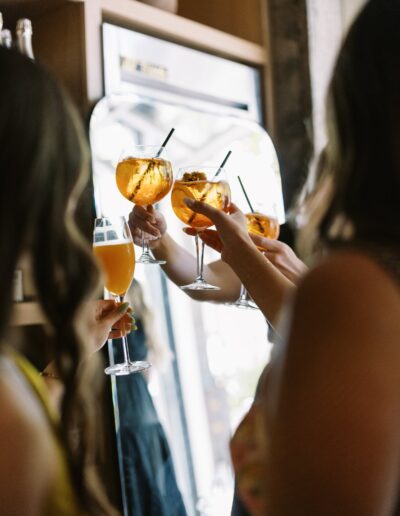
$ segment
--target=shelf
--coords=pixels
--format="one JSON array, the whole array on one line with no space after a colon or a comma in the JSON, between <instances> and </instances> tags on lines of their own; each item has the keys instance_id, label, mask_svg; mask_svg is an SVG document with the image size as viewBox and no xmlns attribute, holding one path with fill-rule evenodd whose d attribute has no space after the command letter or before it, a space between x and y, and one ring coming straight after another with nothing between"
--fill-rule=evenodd
<instances>
[{"instance_id":1,"label":"shelf","mask_svg":"<svg viewBox=\"0 0 400 516\"><path fill-rule=\"evenodd\" d=\"M92 105L104 95L103 84L101 24L105 21L150 34L194 48L250 65L263 67L267 65L267 49L263 46L200 23L142 3L136 0L4 0L0 8L3 13L5 26L13 28L17 18L24 16L32 18L34 27L34 50L37 57L60 81L69 92L85 116Z\"/></svg>"},{"instance_id":2,"label":"shelf","mask_svg":"<svg viewBox=\"0 0 400 516\"><path fill-rule=\"evenodd\" d=\"M94 0L94 2L98 2L103 15L104 20L119 23L127 27L142 30L148 33L152 33L170 40L236 60L255 65L265 65L267 52L263 46L251 42L199 23L145 4L132 0ZM93 0L84 0L88 7L92 4Z\"/></svg>"},{"instance_id":3,"label":"shelf","mask_svg":"<svg viewBox=\"0 0 400 516\"><path fill-rule=\"evenodd\" d=\"M14 31L16 21L18 18L25 17L32 19L39 17L48 12L58 8L68 2L70 0L4 0L0 6L0 10L3 14L4 18L4 27Z\"/></svg>"},{"instance_id":4,"label":"shelf","mask_svg":"<svg viewBox=\"0 0 400 516\"><path fill-rule=\"evenodd\" d=\"M44 323L45 319L44 315L41 310L40 305L36 302L24 302L20 303L14 303L13 307L13 311L11 321L11 325L14 326L39 325Z\"/></svg>"},{"instance_id":5,"label":"shelf","mask_svg":"<svg viewBox=\"0 0 400 516\"><path fill-rule=\"evenodd\" d=\"M257 44L191 20L135 0L5 0L0 8L5 13L5 25L13 28L16 18L23 16L29 17L34 19L68 4L83 4L88 16L86 21L99 19L99 9L104 20L116 22L128 27L139 29L187 45L251 64L263 66L266 62L266 51L264 47Z\"/></svg>"}]
</instances>

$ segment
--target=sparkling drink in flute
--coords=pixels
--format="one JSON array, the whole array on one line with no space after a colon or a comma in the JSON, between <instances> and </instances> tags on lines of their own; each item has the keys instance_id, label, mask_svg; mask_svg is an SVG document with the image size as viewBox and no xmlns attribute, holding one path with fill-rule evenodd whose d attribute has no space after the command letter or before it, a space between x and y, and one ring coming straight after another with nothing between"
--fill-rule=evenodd
<instances>
[{"instance_id":1,"label":"sparkling drink in flute","mask_svg":"<svg viewBox=\"0 0 400 516\"><path fill-rule=\"evenodd\" d=\"M107 242L101 243L94 243L93 250L95 256L100 264L105 277L105 287L113 296L123 296L127 291L133 279L135 266L135 256L134 247L132 242L123 242L111 243Z\"/></svg>"},{"instance_id":2,"label":"sparkling drink in flute","mask_svg":"<svg viewBox=\"0 0 400 516\"><path fill-rule=\"evenodd\" d=\"M133 279L135 267L135 254L134 247L128 224L123 217L109 218L102 217L95 220L93 240L93 253L103 273L105 282L105 288L117 302L122 302L125 294L128 290ZM124 362L120 364L115 364L105 369L106 374L121 375L126 375L146 369L151 365L147 362L143 361L131 361L129 354L127 338L123 334L122 341L124 356Z\"/></svg>"}]
</instances>

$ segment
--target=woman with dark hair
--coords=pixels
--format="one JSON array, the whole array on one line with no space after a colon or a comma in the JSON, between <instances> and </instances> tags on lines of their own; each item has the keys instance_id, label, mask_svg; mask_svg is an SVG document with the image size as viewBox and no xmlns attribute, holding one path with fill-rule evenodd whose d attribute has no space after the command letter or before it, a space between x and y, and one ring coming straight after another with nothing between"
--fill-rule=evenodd
<instances>
[{"instance_id":1,"label":"woman with dark hair","mask_svg":"<svg viewBox=\"0 0 400 516\"><path fill-rule=\"evenodd\" d=\"M400 29L400 5L398 0L370 0L357 18L344 42L333 74L328 97L328 139L326 173L321 176L316 193L320 202L312 204L319 209L310 214L307 230L314 227L319 249L323 248L324 259L307 274L294 294L291 316L283 328L284 342L276 348L264 386L264 394L254 426L263 439L258 440L257 454L264 459L258 463L258 505L251 513L270 516L299 515L384 516L400 514L400 164ZM234 207L230 216L201 203L186 202L191 208L213 219L218 230L222 248L222 257L238 275L261 308L269 290L268 273L269 264L249 239L242 214ZM266 424L262 433L260 423L263 419Z\"/></svg>"},{"instance_id":2,"label":"woman with dark hair","mask_svg":"<svg viewBox=\"0 0 400 516\"><path fill-rule=\"evenodd\" d=\"M117 323L127 308L105 302L95 305L89 301L98 295L99 273L93 260L90 247L78 230L75 220L76 207L88 179L88 148L76 113L53 80L36 64L15 52L0 48L0 166L1 182L0 227L1 250L0 257L0 368L0 441L1 445L0 478L0 511L2 515L102 515L114 513L98 483L93 462L95 442L94 421L98 383L95 376L103 372L94 354L89 360L88 355L105 341L110 327ZM29 264L39 303L45 316L49 355L53 360L52 366L42 378L29 362L17 353L10 326L13 273L22 259ZM58 383L61 402L61 422L50 404L45 381ZM29 346L36 346L31 340Z\"/></svg>"}]
</instances>

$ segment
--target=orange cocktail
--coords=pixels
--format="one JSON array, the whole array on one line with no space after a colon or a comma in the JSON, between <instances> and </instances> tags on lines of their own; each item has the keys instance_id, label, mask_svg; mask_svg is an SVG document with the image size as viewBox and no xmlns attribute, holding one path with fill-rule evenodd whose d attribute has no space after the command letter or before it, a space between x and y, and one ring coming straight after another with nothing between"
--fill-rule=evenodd
<instances>
[{"instance_id":1,"label":"orange cocktail","mask_svg":"<svg viewBox=\"0 0 400 516\"><path fill-rule=\"evenodd\" d=\"M270 217L257 212L246 214L247 229L249 233L257 235L264 236L270 239L276 240L279 235L280 227L278 219L274 217Z\"/></svg>"},{"instance_id":2,"label":"orange cocktail","mask_svg":"<svg viewBox=\"0 0 400 516\"><path fill-rule=\"evenodd\" d=\"M172 185L172 167L170 162L165 159L159 158L153 158L127 157L118 163L116 171L116 180L118 188L123 196L132 202L138 205L145 206L154 204L161 200L169 191Z\"/></svg>"},{"instance_id":3,"label":"orange cocktail","mask_svg":"<svg viewBox=\"0 0 400 516\"><path fill-rule=\"evenodd\" d=\"M105 276L105 287L113 295L123 296L127 291L133 279L135 267L135 253L132 241L122 242L116 242L112 241L104 243L95 243L93 247L93 251L100 264L102 270Z\"/></svg>"},{"instance_id":4,"label":"orange cocktail","mask_svg":"<svg viewBox=\"0 0 400 516\"><path fill-rule=\"evenodd\" d=\"M193 282L187 285L180 286L184 290L219 290L219 287L206 282L203 275L204 242L199 240L198 233L214 224L209 218L190 209L185 203L185 199L189 199L199 201L207 204L218 210L226 211L230 203L230 188L228 183L224 178L225 173L223 167L186 167L179 170L178 176L174 183L171 195L171 201L173 210L177 217L185 224L196 229L195 239L197 260L197 276Z\"/></svg>"},{"instance_id":5,"label":"orange cocktail","mask_svg":"<svg viewBox=\"0 0 400 516\"><path fill-rule=\"evenodd\" d=\"M171 197L172 208L179 219L184 223L194 228L203 229L212 226L213 222L206 216L194 212L185 204L184 199L186 198L207 203L217 209L225 211L230 201L230 189L228 183L223 180L219 180L210 181L203 178L202 172L193 172L183 174L182 179L174 181Z\"/></svg>"},{"instance_id":6,"label":"orange cocktail","mask_svg":"<svg viewBox=\"0 0 400 516\"><path fill-rule=\"evenodd\" d=\"M173 173L170 161L167 159L164 146L158 147L144 145L134 145L122 150L116 169L116 184L121 194L127 199L133 203L140 206L147 207L157 203L167 195L171 189L173 178ZM148 236L146 232L142 232L142 255L137 259L137 263L148 264L162 264L166 262L162 260L157 260L150 255ZM168 140L173 131L172 129L166 141Z\"/></svg>"}]
</instances>

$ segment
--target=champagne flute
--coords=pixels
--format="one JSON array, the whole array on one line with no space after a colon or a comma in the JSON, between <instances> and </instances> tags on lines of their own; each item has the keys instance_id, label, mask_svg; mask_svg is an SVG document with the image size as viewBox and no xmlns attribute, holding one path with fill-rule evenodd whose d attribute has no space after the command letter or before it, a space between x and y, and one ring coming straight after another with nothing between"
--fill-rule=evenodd
<instances>
[{"instance_id":1,"label":"champagne flute","mask_svg":"<svg viewBox=\"0 0 400 516\"><path fill-rule=\"evenodd\" d=\"M166 196L171 189L173 176L171 164L166 155L164 142L164 146L147 146L137 145L122 150L116 170L116 182L119 190L123 196L135 204L145 207L156 203ZM164 264L165 261L154 259L150 253L148 239L144 231L142 234L142 253L136 263L151 265Z\"/></svg>"},{"instance_id":2,"label":"champagne flute","mask_svg":"<svg viewBox=\"0 0 400 516\"><path fill-rule=\"evenodd\" d=\"M204 242L199 239L198 233L207 228L213 226L213 222L207 217L201 214L196 213L189 208L184 201L186 198L198 201L204 202L220 210L226 210L230 203L230 188L228 183L225 178L225 173L223 167L188 167L179 169L178 175L173 186L171 196L172 208L179 219L185 224L197 230L195 238L197 265L197 276L194 282L180 287L184 290L219 290L219 287L210 284L206 282L203 276L204 248Z\"/></svg>"},{"instance_id":3,"label":"champagne flute","mask_svg":"<svg viewBox=\"0 0 400 516\"><path fill-rule=\"evenodd\" d=\"M105 276L105 288L117 302L123 302L123 299L133 279L135 266L135 255L132 237L127 223L123 217L108 218L103 217L95 219L93 239L93 252ZM124 357L124 362L110 366L105 369L105 373L111 375L126 375L146 369L151 366L148 362L142 361L132 362L129 356L128 342L125 333L122 338Z\"/></svg>"}]
</instances>

